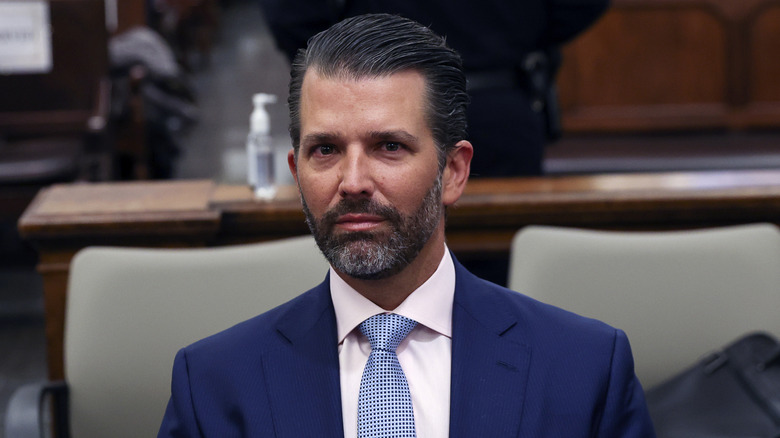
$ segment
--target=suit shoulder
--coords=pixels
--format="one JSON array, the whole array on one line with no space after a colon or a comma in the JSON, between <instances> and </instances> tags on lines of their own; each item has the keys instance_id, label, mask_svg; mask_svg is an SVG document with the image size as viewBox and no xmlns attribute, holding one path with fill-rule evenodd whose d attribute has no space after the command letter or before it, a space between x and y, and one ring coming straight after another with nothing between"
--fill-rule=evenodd
<instances>
[{"instance_id":1,"label":"suit shoulder","mask_svg":"<svg viewBox=\"0 0 780 438\"><path fill-rule=\"evenodd\" d=\"M316 288L300 295L287 302L254 317L236 324L226 329L204 338L186 347L188 356L196 356L202 354L212 357L219 355L229 356L234 354L240 355L248 349L259 352L274 348L285 340L277 329L280 323L288 319L289 315L299 313L304 309L311 309L319 299L316 295L323 293Z\"/></svg>"},{"instance_id":2,"label":"suit shoulder","mask_svg":"<svg viewBox=\"0 0 780 438\"><path fill-rule=\"evenodd\" d=\"M506 321L515 321L515 325L503 333L504 337L520 344L526 345L542 363L562 365L575 363L584 371L588 370L589 376L597 376L601 379L606 378L605 371L610 369L617 354L628 367L621 370L633 372L633 364L628 340L625 333L601 321L574 313L569 311L537 300L515 291L495 285L485 289L485 294L491 294L505 314Z\"/></svg>"},{"instance_id":3,"label":"suit shoulder","mask_svg":"<svg viewBox=\"0 0 780 438\"><path fill-rule=\"evenodd\" d=\"M485 303L493 313L498 312L508 321L516 321L518 330L516 331L526 343L538 340L543 343L563 344L570 344L577 343L611 349L617 337L621 332L601 321L585 316L545 303L521 293L477 278L480 283L475 299Z\"/></svg>"},{"instance_id":4,"label":"suit shoulder","mask_svg":"<svg viewBox=\"0 0 780 438\"><path fill-rule=\"evenodd\" d=\"M516 304L518 312L526 319L530 321L541 320L548 321L562 326L571 328L612 334L615 329L602 321L582 315L573 312L554 305L543 302L519 292L504 288L500 291L506 296L508 300L512 301Z\"/></svg>"}]
</instances>

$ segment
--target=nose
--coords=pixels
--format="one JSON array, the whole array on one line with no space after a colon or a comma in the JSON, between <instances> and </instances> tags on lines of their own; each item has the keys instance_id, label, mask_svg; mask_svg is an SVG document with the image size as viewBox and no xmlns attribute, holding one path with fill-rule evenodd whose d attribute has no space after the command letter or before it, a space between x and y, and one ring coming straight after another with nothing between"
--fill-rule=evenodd
<instances>
[{"instance_id":1,"label":"nose","mask_svg":"<svg viewBox=\"0 0 780 438\"><path fill-rule=\"evenodd\" d=\"M339 188L339 192L342 197L370 197L374 191L374 186L370 168L370 162L361 148L357 147L349 148L341 163L341 175Z\"/></svg>"}]
</instances>

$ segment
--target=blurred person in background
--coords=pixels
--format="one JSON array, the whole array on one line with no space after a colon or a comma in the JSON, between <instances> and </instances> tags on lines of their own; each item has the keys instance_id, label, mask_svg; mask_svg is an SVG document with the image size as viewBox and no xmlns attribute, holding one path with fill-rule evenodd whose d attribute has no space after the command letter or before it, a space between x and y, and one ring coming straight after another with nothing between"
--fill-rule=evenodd
<instances>
[{"instance_id":1,"label":"blurred person in background","mask_svg":"<svg viewBox=\"0 0 780 438\"><path fill-rule=\"evenodd\" d=\"M392 13L420 22L446 38L449 45L462 55L472 105L468 109L468 138L475 147L475 154L471 164L472 176L492 177L542 175L545 144L560 137L560 126L555 87L555 77L561 60L559 48L593 24L607 9L609 0L529 0L523 1L487 0L259 0L277 45L291 61L298 50L305 47L310 37L344 18L367 13Z\"/></svg>"}]
</instances>

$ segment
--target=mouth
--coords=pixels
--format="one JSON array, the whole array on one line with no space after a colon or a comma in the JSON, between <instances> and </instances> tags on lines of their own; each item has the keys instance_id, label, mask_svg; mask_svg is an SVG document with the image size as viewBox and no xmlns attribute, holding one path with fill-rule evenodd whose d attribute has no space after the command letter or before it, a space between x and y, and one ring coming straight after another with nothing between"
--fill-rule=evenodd
<instances>
[{"instance_id":1,"label":"mouth","mask_svg":"<svg viewBox=\"0 0 780 438\"><path fill-rule=\"evenodd\" d=\"M356 232L363 232L372 231L380 227L385 222L385 218L377 215L360 213L352 213L339 216L335 222L335 228L345 231Z\"/></svg>"}]
</instances>

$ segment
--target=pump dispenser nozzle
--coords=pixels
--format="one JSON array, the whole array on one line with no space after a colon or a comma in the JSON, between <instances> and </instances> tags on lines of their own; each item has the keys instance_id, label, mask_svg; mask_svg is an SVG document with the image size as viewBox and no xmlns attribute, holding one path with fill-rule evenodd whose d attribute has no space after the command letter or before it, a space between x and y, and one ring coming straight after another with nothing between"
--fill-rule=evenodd
<instances>
[{"instance_id":1,"label":"pump dispenser nozzle","mask_svg":"<svg viewBox=\"0 0 780 438\"><path fill-rule=\"evenodd\" d=\"M250 120L250 128L251 132L256 132L268 134L270 131L270 119L265 105L274 103L278 100L275 95L263 93L256 93L253 97L254 110L251 115Z\"/></svg>"}]
</instances>

